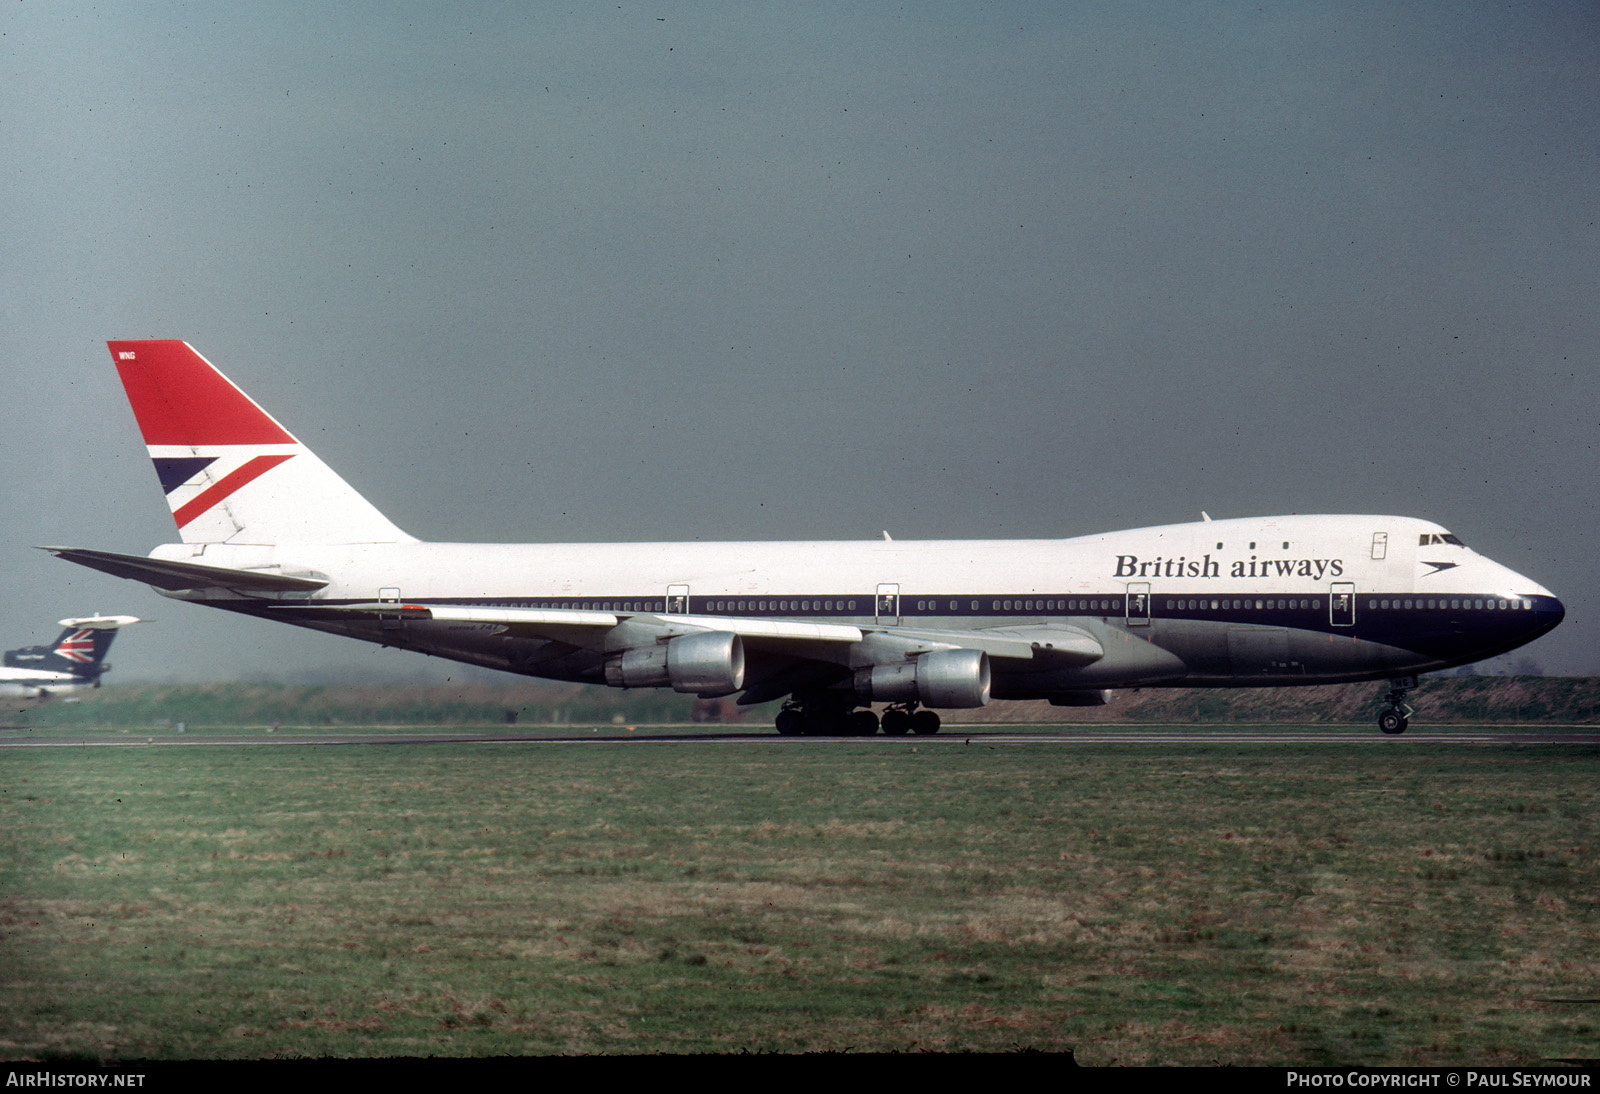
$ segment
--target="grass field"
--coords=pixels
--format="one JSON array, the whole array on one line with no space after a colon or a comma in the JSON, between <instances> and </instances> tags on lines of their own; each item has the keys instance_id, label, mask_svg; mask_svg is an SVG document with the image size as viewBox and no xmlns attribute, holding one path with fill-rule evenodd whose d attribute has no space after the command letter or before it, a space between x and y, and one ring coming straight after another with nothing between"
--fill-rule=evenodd
<instances>
[{"instance_id":1,"label":"grass field","mask_svg":"<svg viewBox=\"0 0 1600 1094\"><path fill-rule=\"evenodd\" d=\"M1363 740L1346 745L991 746L880 740L773 744L44 749L0 754L0 1058L17 1059L1071 1049L1082 1064L1505 1064L1600 1056L1599 749L1585 746L1455 747Z\"/></svg>"}]
</instances>

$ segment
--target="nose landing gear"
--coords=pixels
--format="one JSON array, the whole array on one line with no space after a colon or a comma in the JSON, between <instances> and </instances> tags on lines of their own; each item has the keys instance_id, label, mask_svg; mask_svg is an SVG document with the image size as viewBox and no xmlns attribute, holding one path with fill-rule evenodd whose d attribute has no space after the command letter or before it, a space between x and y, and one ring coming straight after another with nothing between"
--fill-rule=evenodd
<instances>
[{"instance_id":1,"label":"nose landing gear","mask_svg":"<svg viewBox=\"0 0 1600 1094\"><path fill-rule=\"evenodd\" d=\"M1384 700L1390 706L1379 714L1377 721L1379 729L1386 735L1396 735L1404 733L1409 725L1409 717L1415 710L1404 700L1407 693L1418 685L1415 676L1392 680L1390 684L1391 688Z\"/></svg>"}]
</instances>

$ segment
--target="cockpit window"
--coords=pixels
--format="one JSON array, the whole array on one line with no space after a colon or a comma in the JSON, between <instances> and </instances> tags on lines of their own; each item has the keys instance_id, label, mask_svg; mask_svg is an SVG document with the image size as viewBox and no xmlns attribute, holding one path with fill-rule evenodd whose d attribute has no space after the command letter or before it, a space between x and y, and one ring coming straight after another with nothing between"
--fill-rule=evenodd
<instances>
[{"instance_id":1,"label":"cockpit window","mask_svg":"<svg viewBox=\"0 0 1600 1094\"><path fill-rule=\"evenodd\" d=\"M1465 545L1459 537L1449 533L1422 533L1418 545L1425 546L1445 544L1464 547Z\"/></svg>"}]
</instances>

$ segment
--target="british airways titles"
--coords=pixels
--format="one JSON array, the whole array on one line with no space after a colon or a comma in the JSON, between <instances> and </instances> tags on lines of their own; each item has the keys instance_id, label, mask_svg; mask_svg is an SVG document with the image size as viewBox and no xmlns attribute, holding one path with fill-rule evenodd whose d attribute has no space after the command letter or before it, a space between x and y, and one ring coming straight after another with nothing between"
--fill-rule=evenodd
<instances>
[{"instance_id":1,"label":"british airways titles","mask_svg":"<svg viewBox=\"0 0 1600 1094\"><path fill-rule=\"evenodd\" d=\"M1118 554L1114 578L1182 577L1195 578L1221 578L1223 564L1207 553L1200 559L1158 557L1142 560L1136 555ZM1319 580L1343 576L1343 559L1277 559L1259 560L1252 555L1248 561L1238 560L1232 562L1228 577L1241 578L1298 577Z\"/></svg>"}]
</instances>

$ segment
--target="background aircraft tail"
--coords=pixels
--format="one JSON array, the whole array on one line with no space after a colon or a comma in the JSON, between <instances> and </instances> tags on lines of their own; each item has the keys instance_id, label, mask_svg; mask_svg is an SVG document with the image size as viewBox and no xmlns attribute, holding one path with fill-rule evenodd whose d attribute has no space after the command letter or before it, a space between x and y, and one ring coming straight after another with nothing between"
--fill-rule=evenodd
<instances>
[{"instance_id":1,"label":"background aircraft tail","mask_svg":"<svg viewBox=\"0 0 1600 1094\"><path fill-rule=\"evenodd\" d=\"M187 343L175 340L109 341L109 346L183 542L244 544L403 542L412 540Z\"/></svg>"},{"instance_id":2,"label":"background aircraft tail","mask_svg":"<svg viewBox=\"0 0 1600 1094\"><path fill-rule=\"evenodd\" d=\"M7 651L4 655L4 666L10 667L69 673L86 681L94 680L111 667L103 661L120 627L139 622L137 618L129 616L97 616L62 620L60 624L64 629L53 643Z\"/></svg>"}]
</instances>

